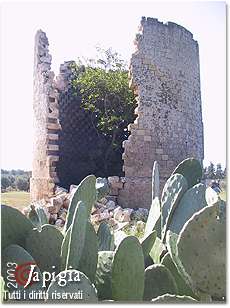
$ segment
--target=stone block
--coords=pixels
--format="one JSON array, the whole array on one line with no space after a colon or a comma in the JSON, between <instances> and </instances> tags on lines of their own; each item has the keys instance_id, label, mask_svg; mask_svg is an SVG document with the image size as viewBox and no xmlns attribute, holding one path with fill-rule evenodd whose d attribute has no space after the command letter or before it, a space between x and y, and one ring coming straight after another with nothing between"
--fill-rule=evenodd
<instances>
[{"instance_id":1,"label":"stone block","mask_svg":"<svg viewBox=\"0 0 230 308\"><path fill-rule=\"evenodd\" d=\"M105 220L110 218L111 217L109 212L110 211L106 210L104 211L100 214L99 215L99 221Z\"/></svg>"},{"instance_id":2,"label":"stone block","mask_svg":"<svg viewBox=\"0 0 230 308\"><path fill-rule=\"evenodd\" d=\"M51 224L55 224L56 221L58 216L57 214L50 214L49 224L50 223Z\"/></svg>"},{"instance_id":3,"label":"stone block","mask_svg":"<svg viewBox=\"0 0 230 308\"><path fill-rule=\"evenodd\" d=\"M113 196L110 195L106 196L107 201L108 200L111 200L115 202L116 204L117 202L117 196Z\"/></svg>"},{"instance_id":4,"label":"stone block","mask_svg":"<svg viewBox=\"0 0 230 308\"><path fill-rule=\"evenodd\" d=\"M63 197L59 196L55 197L54 197L50 199L50 204L47 206L49 213L54 214L58 213L63 203Z\"/></svg>"},{"instance_id":5,"label":"stone block","mask_svg":"<svg viewBox=\"0 0 230 308\"><path fill-rule=\"evenodd\" d=\"M145 130L141 129L137 129L135 132L136 134L140 136L144 136L145 134Z\"/></svg>"},{"instance_id":6,"label":"stone block","mask_svg":"<svg viewBox=\"0 0 230 308\"><path fill-rule=\"evenodd\" d=\"M121 182L119 177L117 176L113 176L115 177L108 177L108 181L111 188L111 193L109 194L114 195L116 195L118 193L118 189L124 188L123 187L123 183Z\"/></svg>"},{"instance_id":7,"label":"stone block","mask_svg":"<svg viewBox=\"0 0 230 308\"><path fill-rule=\"evenodd\" d=\"M128 126L128 131L134 130L138 129L138 125L133 123L130 123Z\"/></svg>"},{"instance_id":8,"label":"stone block","mask_svg":"<svg viewBox=\"0 0 230 308\"><path fill-rule=\"evenodd\" d=\"M168 160L168 155L162 155L162 160Z\"/></svg>"},{"instance_id":9,"label":"stone block","mask_svg":"<svg viewBox=\"0 0 230 308\"><path fill-rule=\"evenodd\" d=\"M116 207L116 203L114 201L110 200L106 203L106 207L110 212L110 210L114 210Z\"/></svg>"},{"instance_id":10,"label":"stone block","mask_svg":"<svg viewBox=\"0 0 230 308\"><path fill-rule=\"evenodd\" d=\"M50 134L52 133L48 134L48 139L51 140L58 140L58 134Z\"/></svg>"},{"instance_id":11,"label":"stone block","mask_svg":"<svg viewBox=\"0 0 230 308\"><path fill-rule=\"evenodd\" d=\"M59 216L59 218L63 220L65 222L66 221L67 213L66 212L62 212Z\"/></svg>"},{"instance_id":12,"label":"stone block","mask_svg":"<svg viewBox=\"0 0 230 308\"><path fill-rule=\"evenodd\" d=\"M59 146L58 145L48 144L48 150L53 151L58 151L59 150Z\"/></svg>"},{"instance_id":13,"label":"stone block","mask_svg":"<svg viewBox=\"0 0 230 308\"><path fill-rule=\"evenodd\" d=\"M47 129L54 130L60 130L61 129L61 125L58 123L47 123Z\"/></svg>"},{"instance_id":14,"label":"stone block","mask_svg":"<svg viewBox=\"0 0 230 308\"><path fill-rule=\"evenodd\" d=\"M119 182L119 176L111 176L113 177L108 177L108 180L109 184L113 185L114 184Z\"/></svg>"},{"instance_id":15,"label":"stone block","mask_svg":"<svg viewBox=\"0 0 230 308\"><path fill-rule=\"evenodd\" d=\"M59 186L56 186L55 189L55 195L66 194L69 192L64 188Z\"/></svg>"},{"instance_id":16,"label":"stone block","mask_svg":"<svg viewBox=\"0 0 230 308\"><path fill-rule=\"evenodd\" d=\"M75 192L78 186L73 184L71 184L69 189L69 193L72 194Z\"/></svg>"},{"instance_id":17,"label":"stone block","mask_svg":"<svg viewBox=\"0 0 230 308\"><path fill-rule=\"evenodd\" d=\"M113 196L118 196L119 192L118 188L114 187L111 187L110 191L110 195Z\"/></svg>"},{"instance_id":18,"label":"stone block","mask_svg":"<svg viewBox=\"0 0 230 308\"><path fill-rule=\"evenodd\" d=\"M144 141L149 142L151 142L152 138L151 136L144 136Z\"/></svg>"},{"instance_id":19,"label":"stone block","mask_svg":"<svg viewBox=\"0 0 230 308\"><path fill-rule=\"evenodd\" d=\"M69 199L65 199L63 202L63 208L68 209L70 202L70 200Z\"/></svg>"},{"instance_id":20,"label":"stone block","mask_svg":"<svg viewBox=\"0 0 230 308\"><path fill-rule=\"evenodd\" d=\"M121 216L122 218L123 211L121 207L119 206L114 210L113 215L115 220L120 221Z\"/></svg>"},{"instance_id":21,"label":"stone block","mask_svg":"<svg viewBox=\"0 0 230 308\"><path fill-rule=\"evenodd\" d=\"M59 161L59 156L57 155L49 155L48 158L50 161L51 162L55 162Z\"/></svg>"},{"instance_id":22,"label":"stone block","mask_svg":"<svg viewBox=\"0 0 230 308\"><path fill-rule=\"evenodd\" d=\"M124 208L141 208L139 207L145 208L149 208L151 203L152 185L152 181L151 177L147 178L141 177L125 177L125 183L124 188L119 191L118 199L117 200L118 204Z\"/></svg>"},{"instance_id":23,"label":"stone block","mask_svg":"<svg viewBox=\"0 0 230 308\"><path fill-rule=\"evenodd\" d=\"M132 209L128 208L126 209L124 209L121 216L119 220L119 222L129 222L131 219L131 215L133 211Z\"/></svg>"},{"instance_id":24,"label":"stone block","mask_svg":"<svg viewBox=\"0 0 230 308\"><path fill-rule=\"evenodd\" d=\"M65 221L61 219L57 219L55 223L55 226L59 227L57 228L62 228L64 226L65 222Z\"/></svg>"}]
</instances>

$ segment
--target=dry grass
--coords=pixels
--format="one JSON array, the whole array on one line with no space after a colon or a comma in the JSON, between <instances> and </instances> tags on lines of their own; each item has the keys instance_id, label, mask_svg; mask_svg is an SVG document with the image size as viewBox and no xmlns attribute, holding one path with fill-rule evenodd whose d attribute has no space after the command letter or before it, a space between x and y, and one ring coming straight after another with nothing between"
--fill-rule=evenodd
<instances>
[{"instance_id":1,"label":"dry grass","mask_svg":"<svg viewBox=\"0 0 230 308\"><path fill-rule=\"evenodd\" d=\"M30 195L28 192L18 191L14 191L10 192L6 192L1 194L1 204L5 204L6 205L11 206L19 210L21 210L26 206L30 204Z\"/></svg>"}]
</instances>

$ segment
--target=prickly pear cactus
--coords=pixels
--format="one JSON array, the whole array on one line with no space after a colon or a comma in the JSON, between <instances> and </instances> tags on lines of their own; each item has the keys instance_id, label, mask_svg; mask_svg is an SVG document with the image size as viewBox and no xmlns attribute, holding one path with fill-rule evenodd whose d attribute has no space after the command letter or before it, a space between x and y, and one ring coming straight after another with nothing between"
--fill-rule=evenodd
<instances>
[{"instance_id":1,"label":"prickly pear cactus","mask_svg":"<svg viewBox=\"0 0 230 308\"><path fill-rule=\"evenodd\" d=\"M113 250L114 246L113 248L114 238L113 240L114 235L112 235L109 227L107 223L106 222L102 222L99 227L97 233L98 240L99 246L99 251L106 251Z\"/></svg>"},{"instance_id":2,"label":"prickly pear cactus","mask_svg":"<svg viewBox=\"0 0 230 308\"><path fill-rule=\"evenodd\" d=\"M3 249L12 244L17 244L23 247L25 247L25 242L27 235L31 232L34 227L34 226L31 221L24 216L20 211L9 206L3 205L1 205L1 226L2 230L1 235L1 245L2 249Z\"/></svg>"},{"instance_id":3,"label":"prickly pear cactus","mask_svg":"<svg viewBox=\"0 0 230 308\"><path fill-rule=\"evenodd\" d=\"M166 293L173 294L177 293L177 286L175 281L172 275L168 269L163 265L157 264L155 264L150 266L145 269L145 284L143 300L148 301L158 296L162 295Z\"/></svg>"},{"instance_id":4,"label":"prickly pear cactus","mask_svg":"<svg viewBox=\"0 0 230 308\"><path fill-rule=\"evenodd\" d=\"M69 268L77 269L79 265L80 259L81 259L85 243L86 229L87 231L88 214L87 209L84 203L80 201L79 201L75 210L73 218L73 222L70 234L70 238L68 247L68 251L66 261L66 269L71 269Z\"/></svg>"},{"instance_id":5,"label":"prickly pear cactus","mask_svg":"<svg viewBox=\"0 0 230 308\"><path fill-rule=\"evenodd\" d=\"M155 197L152 201L152 202L148 216L145 228L145 236L148 236L154 229L157 233L157 237L161 237L161 207L160 202L158 197Z\"/></svg>"},{"instance_id":6,"label":"prickly pear cactus","mask_svg":"<svg viewBox=\"0 0 230 308\"><path fill-rule=\"evenodd\" d=\"M154 243L154 244L149 254L152 259L154 262L155 263L160 263L161 257L162 254L165 249L166 251L166 248L162 241L157 236Z\"/></svg>"},{"instance_id":7,"label":"prickly pear cactus","mask_svg":"<svg viewBox=\"0 0 230 308\"><path fill-rule=\"evenodd\" d=\"M152 200L156 197L158 197L159 199L160 193L160 182L159 171L159 167L157 161L154 161L154 163L152 173Z\"/></svg>"},{"instance_id":8,"label":"prickly pear cactus","mask_svg":"<svg viewBox=\"0 0 230 308\"><path fill-rule=\"evenodd\" d=\"M164 239L168 224L169 224L180 201L182 197L188 188L187 180L186 179L183 175L175 173L167 181L164 186L161 199L161 204L162 212L161 210L162 223L161 221L162 229L162 236L161 234L162 239Z\"/></svg>"},{"instance_id":9,"label":"prickly pear cactus","mask_svg":"<svg viewBox=\"0 0 230 308\"><path fill-rule=\"evenodd\" d=\"M14 291L19 291L20 295L20 300L29 300L29 295L31 291L35 291L44 290L42 287L42 278L40 270L36 265L36 263L32 256L23 248L18 245L13 244L4 249L2 253L1 272L6 284L6 286L10 293ZM29 273L31 270L34 274L36 271L39 281L32 282L32 280L29 280ZM11 274L11 279L8 281L9 273L9 269Z\"/></svg>"},{"instance_id":10,"label":"prickly pear cactus","mask_svg":"<svg viewBox=\"0 0 230 308\"><path fill-rule=\"evenodd\" d=\"M61 269L62 271L65 270L66 266L67 258L68 254L69 246L70 237L72 229L72 227L71 225L65 234L64 233L64 238L62 242L61 249Z\"/></svg>"},{"instance_id":11,"label":"prickly pear cactus","mask_svg":"<svg viewBox=\"0 0 230 308\"><path fill-rule=\"evenodd\" d=\"M143 251L144 256L145 258L148 257L151 250L155 242L157 236L157 232L156 231L152 231L150 234L142 239L141 244Z\"/></svg>"},{"instance_id":12,"label":"prickly pear cactus","mask_svg":"<svg viewBox=\"0 0 230 308\"><path fill-rule=\"evenodd\" d=\"M95 285L98 291L98 297L100 300L104 300L112 298L112 267L114 255L115 253L112 251L99 251L98 254L98 261L96 273L95 278Z\"/></svg>"},{"instance_id":13,"label":"prickly pear cactus","mask_svg":"<svg viewBox=\"0 0 230 308\"><path fill-rule=\"evenodd\" d=\"M81 258L77 269L84 273L90 280L92 282L94 282L96 270L97 269L98 253L98 246L97 235L94 229L94 228L90 222L87 222L85 239L84 246Z\"/></svg>"},{"instance_id":14,"label":"prickly pear cactus","mask_svg":"<svg viewBox=\"0 0 230 308\"><path fill-rule=\"evenodd\" d=\"M159 167L157 161L154 161L154 163L152 173L152 201L148 217L145 228L145 236L148 236L153 230L157 230L157 235L160 236L161 230L161 207L159 199L160 191L159 169Z\"/></svg>"},{"instance_id":15,"label":"prickly pear cactus","mask_svg":"<svg viewBox=\"0 0 230 308\"><path fill-rule=\"evenodd\" d=\"M226 205L219 200L219 203L203 208L189 219L182 229L177 243L178 249L178 256L186 271L190 276L194 283L196 289L209 294L214 297L221 298L226 296Z\"/></svg>"},{"instance_id":16,"label":"prickly pear cactus","mask_svg":"<svg viewBox=\"0 0 230 308\"><path fill-rule=\"evenodd\" d=\"M143 253L142 248L137 238L133 236L128 236L122 241L116 250L113 262L112 271L112 299L119 301L138 301L142 300L143 296L144 288L144 257Z\"/></svg>"},{"instance_id":17,"label":"prickly pear cactus","mask_svg":"<svg viewBox=\"0 0 230 308\"><path fill-rule=\"evenodd\" d=\"M178 173L183 175L186 179L188 184L188 188L190 188L197 184L201 181L202 175L202 168L200 162L196 159L192 158L188 158L184 160L174 169L173 174Z\"/></svg>"},{"instance_id":18,"label":"prickly pear cactus","mask_svg":"<svg viewBox=\"0 0 230 308\"><path fill-rule=\"evenodd\" d=\"M40 230L35 229L30 232L27 237L26 242L26 249L33 257L41 271L56 272L57 274L60 270L61 260L60 256L61 252L61 247L63 239L63 235L55 226L49 225L43 225Z\"/></svg>"},{"instance_id":19,"label":"prickly pear cactus","mask_svg":"<svg viewBox=\"0 0 230 308\"><path fill-rule=\"evenodd\" d=\"M1 280L0 283L1 291L0 289L1 295L1 303L4 303L2 302L7 301L7 293L8 293L5 287L5 282L3 277L1 275L0 280Z\"/></svg>"},{"instance_id":20,"label":"prickly pear cactus","mask_svg":"<svg viewBox=\"0 0 230 308\"><path fill-rule=\"evenodd\" d=\"M179 234L179 233L184 225L191 216L196 212L200 210L207 205L205 198L205 194L206 188L204 184L199 183L191 188L187 191L185 192L180 201L173 214L170 222L167 227L167 229L177 234Z\"/></svg>"},{"instance_id":21,"label":"prickly pear cactus","mask_svg":"<svg viewBox=\"0 0 230 308\"><path fill-rule=\"evenodd\" d=\"M166 246L169 253L178 271L178 272L191 290L193 291L191 292L195 292L195 288L192 280L191 279L191 278L185 270L178 256L178 251L177 247L178 235L174 233L169 230L166 234Z\"/></svg>"},{"instance_id":22,"label":"prickly pear cactus","mask_svg":"<svg viewBox=\"0 0 230 308\"><path fill-rule=\"evenodd\" d=\"M89 218L92 208L96 200L97 195L96 188L96 177L93 175L89 175L81 181L81 182L78 186L70 202L70 205L68 210L67 219L66 217L65 231L67 231L72 223L75 210L78 203L80 201L84 202L84 204L87 210L87 214Z\"/></svg>"},{"instance_id":23,"label":"prickly pear cactus","mask_svg":"<svg viewBox=\"0 0 230 308\"><path fill-rule=\"evenodd\" d=\"M194 304L192 303L197 303L197 300L189 296L183 296L177 295L165 294L160 296L159 296L156 298L152 299L152 303L170 303L174 304L175 303L181 304L185 303Z\"/></svg>"},{"instance_id":24,"label":"prickly pear cactus","mask_svg":"<svg viewBox=\"0 0 230 308\"><path fill-rule=\"evenodd\" d=\"M168 253L162 258L161 263L163 265L169 269L175 280L177 287L178 291L177 294L180 295L185 295L193 297L195 297L195 296L193 292L189 286L187 285L185 281L179 273L169 253Z\"/></svg>"},{"instance_id":25,"label":"prickly pear cactus","mask_svg":"<svg viewBox=\"0 0 230 308\"><path fill-rule=\"evenodd\" d=\"M40 221L41 226L45 224L48 224L49 222L46 214L44 208L43 208L40 206L36 208L37 213Z\"/></svg>"},{"instance_id":26,"label":"prickly pear cactus","mask_svg":"<svg viewBox=\"0 0 230 308\"><path fill-rule=\"evenodd\" d=\"M94 285L90 281L88 277L83 273L77 270L67 270L59 273L51 283L47 291L47 298L46 302L54 303L54 302L67 304L65 303L84 302L89 302L94 303L98 301L97 295L97 291ZM63 298L59 299L54 297L56 293L64 294L68 294Z\"/></svg>"},{"instance_id":27,"label":"prickly pear cactus","mask_svg":"<svg viewBox=\"0 0 230 308\"><path fill-rule=\"evenodd\" d=\"M109 194L110 190L109 186L108 181L106 178L102 178L100 177L96 179L96 184L97 198L98 202L100 200Z\"/></svg>"},{"instance_id":28,"label":"prickly pear cactus","mask_svg":"<svg viewBox=\"0 0 230 308\"><path fill-rule=\"evenodd\" d=\"M41 229L42 226L49 223L47 216L44 210L41 206L37 206L39 207L34 208L36 207L31 208L30 212L29 213L28 217L34 225L36 227L40 229Z\"/></svg>"},{"instance_id":29,"label":"prickly pear cactus","mask_svg":"<svg viewBox=\"0 0 230 308\"><path fill-rule=\"evenodd\" d=\"M29 213L28 216L28 217L35 227L40 227L41 225L39 217L35 209L36 208L31 208Z\"/></svg>"}]
</instances>

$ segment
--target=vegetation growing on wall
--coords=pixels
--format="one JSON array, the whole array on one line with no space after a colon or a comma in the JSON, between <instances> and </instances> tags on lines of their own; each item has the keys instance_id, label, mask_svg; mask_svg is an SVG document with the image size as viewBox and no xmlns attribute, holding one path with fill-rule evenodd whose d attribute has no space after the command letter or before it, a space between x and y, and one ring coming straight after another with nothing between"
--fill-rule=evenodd
<instances>
[{"instance_id":1,"label":"vegetation growing on wall","mask_svg":"<svg viewBox=\"0 0 230 308\"><path fill-rule=\"evenodd\" d=\"M106 50L99 48L97 48L98 53L95 59L87 59L84 64L81 61L73 67L74 77L72 83L77 95L80 95L81 99L81 105L85 110L93 113L96 119L94 123L99 134L105 136L108 141L108 145L104 155L105 173L107 171L109 158L112 152L116 152L121 158L122 150L122 142L127 139L129 134L127 128L128 124L133 122L135 118L134 111L136 104L133 92L129 87L129 82L127 66L118 54L111 49Z\"/></svg>"}]
</instances>

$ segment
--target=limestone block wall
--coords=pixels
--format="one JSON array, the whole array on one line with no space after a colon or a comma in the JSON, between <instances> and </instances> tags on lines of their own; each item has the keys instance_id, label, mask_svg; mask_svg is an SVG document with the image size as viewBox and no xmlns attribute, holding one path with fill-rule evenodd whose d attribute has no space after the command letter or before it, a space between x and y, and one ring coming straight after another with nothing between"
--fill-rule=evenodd
<instances>
[{"instance_id":1,"label":"limestone block wall","mask_svg":"<svg viewBox=\"0 0 230 308\"><path fill-rule=\"evenodd\" d=\"M35 39L34 62L34 76L33 91L34 95L33 100L34 122L34 142L33 157L32 176L30 185L31 197L32 201L48 197L52 195L55 184L59 182L56 172L56 164L59 159L58 152L59 148L58 143L58 131L60 130L58 104L58 92L55 85L54 78L54 74L51 70L51 56L48 49L49 44L45 33L40 30L36 33Z\"/></svg>"},{"instance_id":2,"label":"limestone block wall","mask_svg":"<svg viewBox=\"0 0 230 308\"><path fill-rule=\"evenodd\" d=\"M203 128L201 104L199 55L198 43L193 39L193 35L183 27L171 22L165 24L153 18L142 18L140 28L135 40L136 50L132 56L130 67L130 85L134 90L137 96L136 120L127 127L131 133L128 139L123 144L124 152L122 157L124 162L123 169L125 176L119 177L113 173L109 179L112 189L110 197L124 207L135 208L144 207L149 208L151 201L151 179L153 162L157 160L160 166L161 186L179 162L188 157L194 157L202 161L204 156L203 149ZM69 185L76 174L76 178L83 172L97 174L97 170L92 166L92 151L90 145L99 144L99 140L90 126L85 114L79 108L79 103L71 91L71 61L66 62L60 66L60 74L54 80L54 74L51 70L51 56L48 49L49 44L45 33L40 30L36 33L35 42L34 77L34 96L33 100L34 118L34 143L33 166L30 190L32 201L52 197L55 185L59 183ZM82 157L83 147L87 148L89 154ZM80 148L76 146L82 139ZM88 139L84 137L87 129Z\"/></svg>"},{"instance_id":3,"label":"limestone block wall","mask_svg":"<svg viewBox=\"0 0 230 308\"><path fill-rule=\"evenodd\" d=\"M165 24L153 18L143 18L135 41L136 52L132 55L130 69L130 84L137 95L138 105L135 112L138 115L134 123L128 126L131 133L128 140L124 142L124 154L123 154L125 178L124 188L119 190L118 203L125 207L149 207L151 200L151 176L153 163L156 159L160 166L161 183L163 183L179 162L188 157L194 157L202 161L204 156L203 149L203 129L201 103L199 53L198 43L193 39L193 35L183 27L171 22Z\"/></svg>"}]
</instances>

